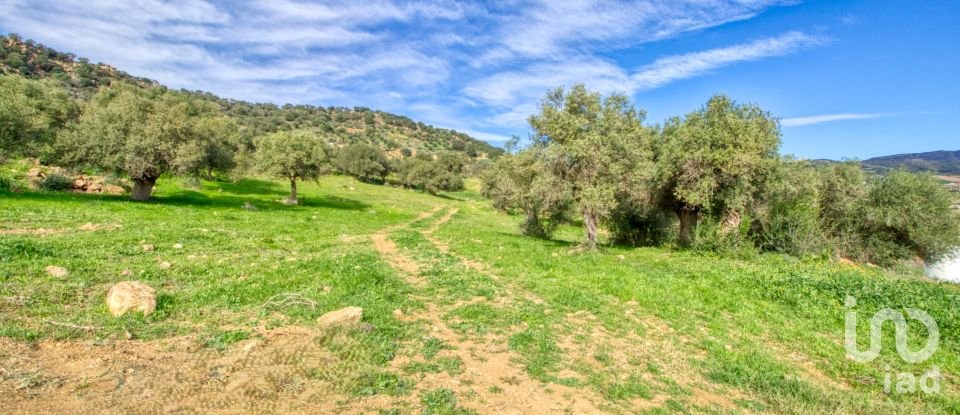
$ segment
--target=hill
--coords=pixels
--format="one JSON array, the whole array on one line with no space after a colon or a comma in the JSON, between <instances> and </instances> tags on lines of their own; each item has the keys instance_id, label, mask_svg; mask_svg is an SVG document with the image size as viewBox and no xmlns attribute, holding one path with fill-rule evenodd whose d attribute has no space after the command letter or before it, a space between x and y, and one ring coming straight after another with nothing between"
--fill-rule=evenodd
<instances>
[{"instance_id":1,"label":"hill","mask_svg":"<svg viewBox=\"0 0 960 415\"><path fill-rule=\"evenodd\" d=\"M407 117L362 107L325 107L309 105L279 105L222 98L210 93L201 91L185 91L216 103L242 127L245 133L251 136L282 130L306 128L325 134L334 144L367 143L380 147L395 158L405 153L448 151L462 152L472 157L494 158L504 151L458 131L434 127ZM158 81L137 77L104 63L94 63L70 53L59 52L42 44L13 35L0 36L0 74L16 74L32 79L57 79L77 97L85 99L93 95L100 87L116 81L130 82L145 87L160 87Z\"/></svg>"},{"instance_id":2,"label":"hill","mask_svg":"<svg viewBox=\"0 0 960 415\"><path fill-rule=\"evenodd\" d=\"M960 175L960 151L935 151L920 153L902 154L872 158L862 161L864 168L880 170L903 168L913 171L927 171L939 174L948 175Z\"/></svg>"}]
</instances>

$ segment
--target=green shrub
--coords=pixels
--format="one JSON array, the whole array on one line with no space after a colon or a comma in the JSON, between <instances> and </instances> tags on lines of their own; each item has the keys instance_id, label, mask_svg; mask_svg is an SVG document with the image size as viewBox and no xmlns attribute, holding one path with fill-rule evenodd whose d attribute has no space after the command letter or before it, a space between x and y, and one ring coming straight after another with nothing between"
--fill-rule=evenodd
<instances>
[{"instance_id":1,"label":"green shrub","mask_svg":"<svg viewBox=\"0 0 960 415\"><path fill-rule=\"evenodd\" d=\"M47 175L45 179L41 182L40 186L43 190L52 191L62 191L72 189L73 181L69 178L60 174L52 173Z\"/></svg>"}]
</instances>

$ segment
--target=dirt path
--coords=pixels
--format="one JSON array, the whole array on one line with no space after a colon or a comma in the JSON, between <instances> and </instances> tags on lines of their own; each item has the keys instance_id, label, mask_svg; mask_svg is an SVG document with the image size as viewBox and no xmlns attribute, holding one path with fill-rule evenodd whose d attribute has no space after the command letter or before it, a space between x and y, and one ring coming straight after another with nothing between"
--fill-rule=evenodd
<instances>
[{"instance_id":1,"label":"dirt path","mask_svg":"<svg viewBox=\"0 0 960 415\"><path fill-rule=\"evenodd\" d=\"M423 311L404 318L417 321L427 329L427 335L443 342L447 348L439 352L434 359L458 359L462 364L462 373L450 373L444 372L427 374L417 383L416 390L443 388L451 389L459 396L463 406L482 414L576 413L581 414L603 413L593 402L600 399L582 388L575 388L554 384L545 384L533 378L517 363L518 357L508 346L509 333L496 335L468 336L451 329L442 316L463 305L484 302L495 304L515 301L515 298L493 298L478 297L468 301L445 305L432 303ZM452 208L420 233L439 251L458 259L464 266L478 271L498 281L499 277L490 272L485 265L452 253L447 245L435 237L434 233L455 216L460 209ZM394 246L381 252L390 264L416 264L414 260L397 251ZM407 365L427 362L415 351L395 359L391 366L401 371ZM522 294L511 289L500 291L514 295ZM397 265L398 272L406 272L406 268Z\"/></svg>"}]
</instances>

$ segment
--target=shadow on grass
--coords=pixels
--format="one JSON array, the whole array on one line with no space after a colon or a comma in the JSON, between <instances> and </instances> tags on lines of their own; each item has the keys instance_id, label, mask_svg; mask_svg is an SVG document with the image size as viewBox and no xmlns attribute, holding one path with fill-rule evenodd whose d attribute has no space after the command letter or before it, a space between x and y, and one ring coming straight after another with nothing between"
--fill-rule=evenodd
<instances>
[{"instance_id":1,"label":"shadow on grass","mask_svg":"<svg viewBox=\"0 0 960 415\"><path fill-rule=\"evenodd\" d=\"M280 196L285 196L289 194L289 189L282 186L275 182L248 178L244 178L235 182L212 182L207 185L213 190L221 190L225 192L237 195L257 195Z\"/></svg>"},{"instance_id":2,"label":"shadow on grass","mask_svg":"<svg viewBox=\"0 0 960 415\"><path fill-rule=\"evenodd\" d=\"M241 209L245 204L250 203L259 211L274 211L295 210L303 208L324 208L348 210L363 210L369 208L368 204L356 200L333 196L300 196L300 205L285 205L280 202L281 196L274 200L265 200L261 198L248 198L230 195L216 195L212 197L197 191L182 190L178 192L153 197L147 202L134 202L126 195L106 195L60 192L24 192L20 193L0 192L0 198L8 197L41 201L60 202L68 201L81 202L89 202L93 201L151 205L159 205Z\"/></svg>"}]
</instances>

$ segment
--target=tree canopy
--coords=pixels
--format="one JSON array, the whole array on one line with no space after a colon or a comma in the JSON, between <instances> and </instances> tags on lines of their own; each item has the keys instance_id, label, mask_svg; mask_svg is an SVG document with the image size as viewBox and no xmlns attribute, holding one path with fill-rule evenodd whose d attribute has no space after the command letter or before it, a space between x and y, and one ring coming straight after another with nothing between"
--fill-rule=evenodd
<instances>
[{"instance_id":1,"label":"tree canopy","mask_svg":"<svg viewBox=\"0 0 960 415\"><path fill-rule=\"evenodd\" d=\"M726 96L718 95L711 98L704 107L685 116L668 120L656 145L657 169L657 182L663 202L680 217L680 243L686 245L692 244L698 220L702 214L722 218L721 233L739 226L741 216L755 199L779 158L780 134L778 121L756 105L736 103Z\"/></svg>"},{"instance_id":2,"label":"tree canopy","mask_svg":"<svg viewBox=\"0 0 960 415\"><path fill-rule=\"evenodd\" d=\"M116 84L97 93L85 108L79 122L63 133L58 145L61 160L68 165L93 167L129 176L135 185L131 197L135 200L148 200L157 179L167 172L188 171L197 169L208 155L210 138L229 136L231 129L217 107L207 102L193 99L188 95L160 88L146 89L126 84Z\"/></svg>"},{"instance_id":3,"label":"tree canopy","mask_svg":"<svg viewBox=\"0 0 960 415\"><path fill-rule=\"evenodd\" d=\"M330 162L326 146L318 136L308 131L299 130L297 131L284 131L268 134L255 140L256 150L256 165L258 170L265 174L290 180L291 192L287 204L298 204L297 181L303 179L315 179L321 176Z\"/></svg>"},{"instance_id":4,"label":"tree canopy","mask_svg":"<svg viewBox=\"0 0 960 415\"><path fill-rule=\"evenodd\" d=\"M653 132L642 124L646 114L634 108L625 95L614 94L604 98L598 93L588 91L584 85L576 85L569 92L559 89L550 92L540 105L540 112L529 119L537 140L544 143L550 164L551 173L570 184L570 195L583 221L586 232L585 246L591 249L596 247L599 223L608 217L617 204L617 194L623 192L645 192L644 179L651 172L649 151Z\"/></svg>"}]
</instances>

